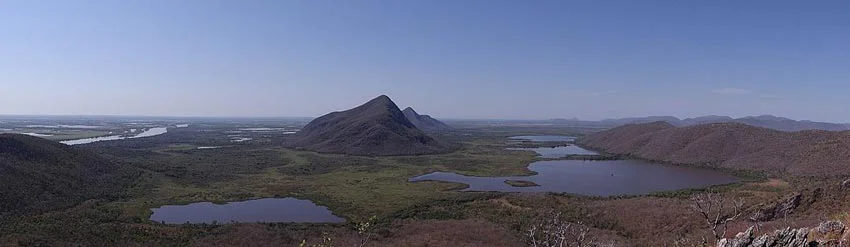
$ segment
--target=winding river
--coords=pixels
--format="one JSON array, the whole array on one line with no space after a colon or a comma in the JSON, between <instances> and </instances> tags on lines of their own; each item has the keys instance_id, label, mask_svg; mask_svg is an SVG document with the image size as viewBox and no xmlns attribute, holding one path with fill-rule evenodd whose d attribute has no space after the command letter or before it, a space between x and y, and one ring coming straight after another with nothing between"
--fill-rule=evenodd
<instances>
[{"instance_id":1,"label":"winding river","mask_svg":"<svg viewBox=\"0 0 850 247\"><path fill-rule=\"evenodd\" d=\"M92 143L102 141L107 141L128 139L141 138L155 136L167 133L167 127L154 127L156 128L151 128L133 136L127 136L117 135L97 137L80 139L72 140L61 141L61 143L68 145L76 145Z\"/></svg>"}]
</instances>

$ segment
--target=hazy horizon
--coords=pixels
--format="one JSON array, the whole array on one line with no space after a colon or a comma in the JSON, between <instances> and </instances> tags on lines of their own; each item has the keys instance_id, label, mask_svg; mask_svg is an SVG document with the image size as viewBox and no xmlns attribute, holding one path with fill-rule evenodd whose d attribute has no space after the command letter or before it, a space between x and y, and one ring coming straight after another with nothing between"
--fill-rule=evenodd
<instances>
[{"instance_id":1,"label":"hazy horizon","mask_svg":"<svg viewBox=\"0 0 850 247\"><path fill-rule=\"evenodd\" d=\"M180 116L158 115L82 115L56 114L0 114L0 120L8 117L15 118L36 118L40 117L53 118L74 118L87 119L116 118L139 118L162 119L174 119L178 120L185 119L300 119L311 120L319 117L322 115L312 116ZM444 121L531 121L574 120L594 122L596 121L613 120L628 118L659 117L674 117L683 120L700 117L711 116L726 116L734 118L757 117L766 115L786 118L788 117L767 114L755 115L746 115L736 116L712 114L713 115L685 116L659 115L641 115L620 117L616 117L593 119L583 119L575 117L529 118L475 118L453 117L445 118L437 116L431 116ZM792 120L822 122L808 119L795 119L791 118ZM826 123L846 124L850 124L850 122L828 122ZM422 112L417 113L427 115L432 115ZM400 106L401 109L405 108Z\"/></svg>"},{"instance_id":2,"label":"hazy horizon","mask_svg":"<svg viewBox=\"0 0 850 247\"><path fill-rule=\"evenodd\" d=\"M0 10L0 115L97 115L199 117L313 117L354 107L382 94L389 95L401 109L410 105L420 113L446 119L527 119L578 118L584 120L648 116L674 116L683 118L707 115L751 116L768 114L800 120L847 123L850 85L850 15L850 1L735 1L608 1L604 3L579 1L308 1L249 2L229 1L92 1L78 2L50 1L3 1Z\"/></svg>"}]
</instances>

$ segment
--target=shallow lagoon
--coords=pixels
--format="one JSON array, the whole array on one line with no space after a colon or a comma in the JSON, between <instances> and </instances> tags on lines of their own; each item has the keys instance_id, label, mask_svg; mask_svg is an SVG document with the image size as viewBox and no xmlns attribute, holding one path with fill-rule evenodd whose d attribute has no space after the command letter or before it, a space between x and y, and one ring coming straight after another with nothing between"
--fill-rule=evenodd
<instances>
[{"instance_id":1,"label":"shallow lagoon","mask_svg":"<svg viewBox=\"0 0 850 247\"><path fill-rule=\"evenodd\" d=\"M477 177L445 172L435 172L408 179L412 182L423 181L438 181L462 183L470 185L465 191L533 192L559 192L595 196L638 195L666 191L694 188L700 188L709 186L734 183L740 181L736 177L712 170L677 166L656 164L634 160L593 161L575 160L561 160L557 161L543 161L532 163L528 168L539 174L530 176L496 177ZM529 181L541 185L533 187L516 187L506 184L506 180Z\"/></svg>"},{"instance_id":2,"label":"shallow lagoon","mask_svg":"<svg viewBox=\"0 0 850 247\"><path fill-rule=\"evenodd\" d=\"M28 135L38 137L50 137L55 135L50 134L34 133L23 133L21 134Z\"/></svg>"},{"instance_id":3,"label":"shallow lagoon","mask_svg":"<svg viewBox=\"0 0 850 247\"><path fill-rule=\"evenodd\" d=\"M80 139L63 141L61 143L68 145L76 145L85 144L102 141L107 141L127 139L140 138L149 137L163 134L167 133L167 127L157 127L155 128L151 128L140 133L134 136L124 136L118 135L97 137Z\"/></svg>"},{"instance_id":4,"label":"shallow lagoon","mask_svg":"<svg viewBox=\"0 0 850 247\"><path fill-rule=\"evenodd\" d=\"M517 136L509 137L509 139L518 140L523 140L535 142L570 142L575 141L576 138L571 136L551 135L543 135L539 136Z\"/></svg>"},{"instance_id":5,"label":"shallow lagoon","mask_svg":"<svg viewBox=\"0 0 850 247\"><path fill-rule=\"evenodd\" d=\"M162 222L169 224L198 223L211 223L216 222L221 223L240 222L244 223L253 222L288 222L311 223L339 223L345 220L332 214L326 207L317 205L311 201L292 198L267 198L254 200L216 204L209 202L194 203L186 205L170 205L152 209L151 221Z\"/></svg>"},{"instance_id":6,"label":"shallow lagoon","mask_svg":"<svg viewBox=\"0 0 850 247\"><path fill-rule=\"evenodd\" d=\"M561 158L566 157L572 155L599 155L599 153L595 152L573 145L566 145L568 146L549 147L527 148L508 148L508 150L522 150L533 151L539 154L539 157L544 158Z\"/></svg>"}]
</instances>

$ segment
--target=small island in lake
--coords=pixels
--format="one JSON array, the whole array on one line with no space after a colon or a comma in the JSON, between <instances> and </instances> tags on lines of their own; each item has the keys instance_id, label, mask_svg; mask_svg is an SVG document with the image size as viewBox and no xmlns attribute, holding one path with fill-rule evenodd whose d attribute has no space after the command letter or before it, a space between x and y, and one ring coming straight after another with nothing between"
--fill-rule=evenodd
<instances>
[{"instance_id":1,"label":"small island in lake","mask_svg":"<svg viewBox=\"0 0 850 247\"><path fill-rule=\"evenodd\" d=\"M532 187L541 186L531 181L517 180L504 180L505 183L514 187Z\"/></svg>"}]
</instances>

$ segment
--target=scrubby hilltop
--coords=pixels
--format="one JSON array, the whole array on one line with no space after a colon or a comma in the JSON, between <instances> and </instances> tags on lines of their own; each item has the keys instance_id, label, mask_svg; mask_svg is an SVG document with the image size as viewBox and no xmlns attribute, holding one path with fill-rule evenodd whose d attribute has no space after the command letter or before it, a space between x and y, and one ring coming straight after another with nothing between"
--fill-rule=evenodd
<instances>
[{"instance_id":1,"label":"scrubby hilltop","mask_svg":"<svg viewBox=\"0 0 850 247\"><path fill-rule=\"evenodd\" d=\"M451 127L444 123L427 115L421 115L416 112L413 108L407 107L402 111L407 119L412 123L418 128L422 130L429 131L438 131L451 129Z\"/></svg>"},{"instance_id":2,"label":"scrubby hilltop","mask_svg":"<svg viewBox=\"0 0 850 247\"><path fill-rule=\"evenodd\" d=\"M700 117L681 119L671 116L657 116L611 119L603 120L597 123L604 126L617 126L629 124L641 124L662 121L669 123L675 126L688 126L715 123L739 123L753 126L785 131L820 130L839 131L850 130L850 126L843 124L810 121L806 120L797 120L769 115L753 116L738 118L734 118L727 116L708 115ZM579 121L573 121L575 123L582 123ZM585 122L585 124L594 122Z\"/></svg>"},{"instance_id":3,"label":"scrubby hilltop","mask_svg":"<svg viewBox=\"0 0 850 247\"><path fill-rule=\"evenodd\" d=\"M735 123L719 123L680 127L674 127L668 123L657 122L645 124L631 124L589 135L579 140L581 144L610 153L629 155L641 158L673 163L704 165L729 168L760 170L775 173L782 173L798 175L833 175L850 174L850 132L834 132L818 130L811 130L796 132L787 132Z\"/></svg>"},{"instance_id":4,"label":"scrubby hilltop","mask_svg":"<svg viewBox=\"0 0 850 247\"><path fill-rule=\"evenodd\" d=\"M291 147L304 149L318 152L363 155L387 156L392 155L411 155L441 153L451 151L450 145L427 135L410 122L389 97L382 95L364 104L349 110L327 114L312 121L293 136L291 141L287 145Z\"/></svg>"},{"instance_id":5,"label":"scrubby hilltop","mask_svg":"<svg viewBox=\"0 0 850 247\"><path fill-rule=\"evenodd\" d=\"M9 215L27 212L39 212L74 205L88 199L112 197L132 181L132 173L124 171L117 165L107 161L94 154L41 138L17 134L0 134L0 219Z\"/></svg>"}]
</instances>

